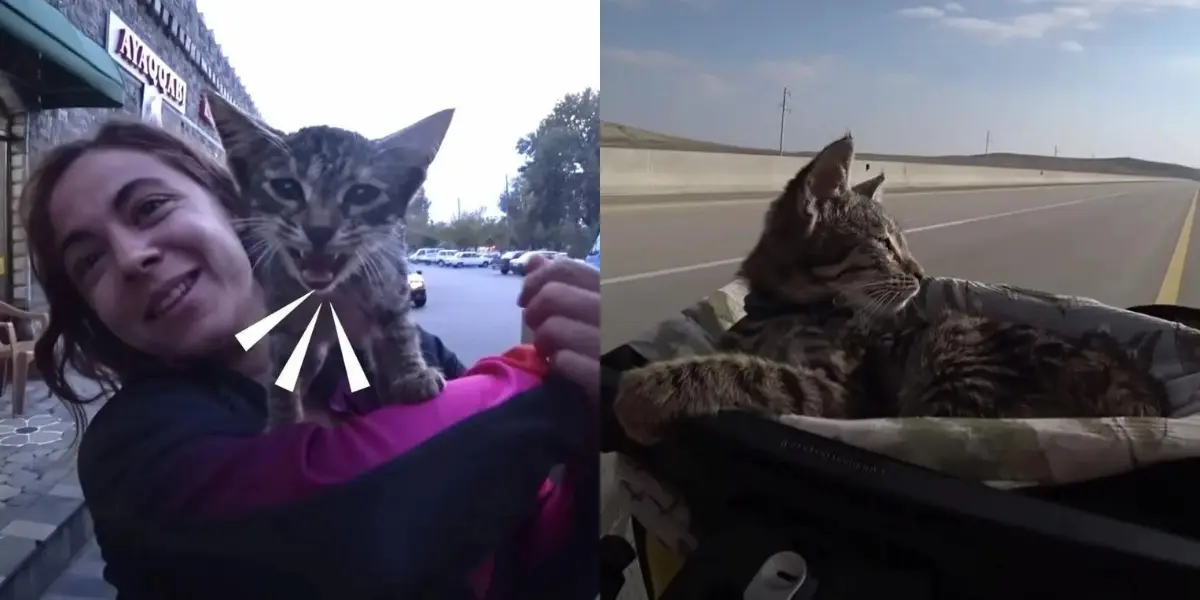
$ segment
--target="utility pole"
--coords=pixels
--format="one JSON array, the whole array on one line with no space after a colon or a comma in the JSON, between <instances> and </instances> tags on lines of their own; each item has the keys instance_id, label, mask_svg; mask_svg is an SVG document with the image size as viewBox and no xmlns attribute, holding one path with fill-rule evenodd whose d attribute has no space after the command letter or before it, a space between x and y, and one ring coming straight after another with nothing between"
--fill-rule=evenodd
<instances>
[{"instance_id":1,"label":"utility pole","mask_svg":"<svg viewBox=\"0 0 1200 600\"><path fill-rule=\"evenodd\" d=\"M784 143L784 134L786 115L790 113L792 109L788 105L788 99L790 98L791 94L787 87L784 87L782 97L782 101L780 105L781 111L779 135L779 153L782 157L784 151L783 147Z\"/></svg>"},{"instance_id":2,"label":"utility pole","mask_svg":"<svg viewBox=\"0 0 1200 600\"><path fill-rule=\"evenodd\" d=\"M985 144L985 149L984 154L986 155L990 153L990 148L991 134L990 129L986 131Z\"/></svg>"},{"instance_id":3,"label":"utility pole","mask_svg":"<svg viewBox=\"0 0 1200 600\"><path fill-rule=\"evenodd\" d=\"M457 198L457 209L456 219L461 218L462 214L461 205L461 198Z\"/></svg>"},{"instance_id":4,"label":"utility pole","mask_svg":"<svg viewBox=\"0 0 1200 600\"><path fill-rule=\"evenodd\" d=\"M1055 144L1054 149L1054 157L1057 158L1059 154L1059 148L1057 144Z\"/></svg>"}]
</instances>

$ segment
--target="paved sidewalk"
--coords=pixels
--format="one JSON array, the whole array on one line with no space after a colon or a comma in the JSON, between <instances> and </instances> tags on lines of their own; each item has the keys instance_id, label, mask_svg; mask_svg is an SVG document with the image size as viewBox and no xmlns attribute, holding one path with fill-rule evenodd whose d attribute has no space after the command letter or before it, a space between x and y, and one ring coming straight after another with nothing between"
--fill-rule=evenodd
<instances>
[{"instance_id":1,"label":"paved sidewalk","mask_svg":"<svg viewBox=\"0 0 1200 600\"><path fill-rule=\"evenodd\" d=\"M73 558L92 536L90 519L86 513L70 446L75 434L75 426L63 403L50 395L45 385L39 381L30 381L27 387L25 413L18 417L12 417L11 390L6 387L0 397L0 600L31 600L40 596L69 566ZM81 378L74 381L80 390L92 394L99 388ZM99 407L97 403L86 408L89 416Z\"/></svg>"},{"instance_id":2,"label":"paved sidewalk","mask_svg":"<svg viewBox=\"0 0 1200 600\"><path fill-rule=\"evenodd\" d=\"M93 538L76 556L66 571L50 587L40 600L115 600L117 591L103 579L102 573L104 566L99 549Z\"/></svg>"}]
</instances>

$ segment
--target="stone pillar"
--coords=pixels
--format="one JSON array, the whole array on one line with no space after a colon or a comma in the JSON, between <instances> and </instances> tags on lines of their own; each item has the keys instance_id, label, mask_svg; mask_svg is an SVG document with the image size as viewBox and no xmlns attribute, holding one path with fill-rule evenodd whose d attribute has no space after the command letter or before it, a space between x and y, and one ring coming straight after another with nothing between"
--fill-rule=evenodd
<instances>
[{"instance_id":1,"label":"stone pillar","mask_svg":"<svg viewBox=\"0 0 1200 600\"><path fill-rule=\"evenodd\" d=\"M12 302L19 307L26 308L34 306L32 290L33 284L29 265L26 235L19 212L19 199L23 191L28 169L28 144L26 140L28 132L28 113L19 113L11 117L11 134L17 140L9 142L8 207L5 219L10 224L9 233L11 237L11 255L8 266L13 293Z\"/></svg>"}]
</instances>

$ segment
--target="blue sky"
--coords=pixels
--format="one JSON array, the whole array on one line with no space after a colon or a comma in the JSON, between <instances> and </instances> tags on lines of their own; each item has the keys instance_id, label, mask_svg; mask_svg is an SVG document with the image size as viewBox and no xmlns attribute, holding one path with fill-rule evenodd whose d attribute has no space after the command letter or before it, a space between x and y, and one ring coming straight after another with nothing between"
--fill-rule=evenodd
<instances>
[{"instance_id":1,"label":"blue sky","mask_svg":"<svg viewBox=\"0 0 1200 600\"><path fill-rule=\"evenodd\" d=\"M990 129L992 150L1033 153L1075 156L1128 156L1200 165L1200 0L985 0L925 4L888 0L602 0L601 17L602 118L671 134L762 147L778 146L781 93L785 85L792 91L785 130L785 147L810 150L850 128L864 151L928 154L982 153Z\"/></svg>"}]
</instances>

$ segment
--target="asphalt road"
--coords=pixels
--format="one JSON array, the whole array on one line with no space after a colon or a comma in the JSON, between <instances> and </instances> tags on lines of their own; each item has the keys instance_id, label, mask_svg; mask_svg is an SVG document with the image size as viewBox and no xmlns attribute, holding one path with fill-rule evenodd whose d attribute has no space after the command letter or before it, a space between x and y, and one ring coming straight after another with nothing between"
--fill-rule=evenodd
<instances>
[{"instance_id":1,"label":"asphalt road","mask_svg":"<svg viewBox=\"0 0 1200 600\"><path fill-rule=\"evenodd\" d=\"M1169 277L1168 268L1181 241L1181 229L1199 185L1191 182L1155 182L939 192L895 193L884 197L891 211L908 233L911 249L930 274L1005 283L1088 297L1121 306L1155 302L1163 292L1167 301L1200 306L1200 250L1185 242ZM768 198L705 202L682 196L675 201L644 204L602 206L602 220L606 238L602 258L602 296L603 350L611 349L733 279L737 265L759 235Z\"/></svg>"},{"instance_id":2,"label":"asphalt road","mask_svg":"<svg viewBox=\"0 0 1200 600\"><path fill-rule=\"evenodd\" d=\"M521 311L516 303L523 278L512 274L502 276L496 270L475 268L465 269L420 265L414 267L421 271L426 280L429 300L425 307L413 310L416 320L423 328L440 337L448 348L457 354L462 362L468 366L485 356L497 354L520 342L521 332Z\"/></svg>"}]
</instances>

